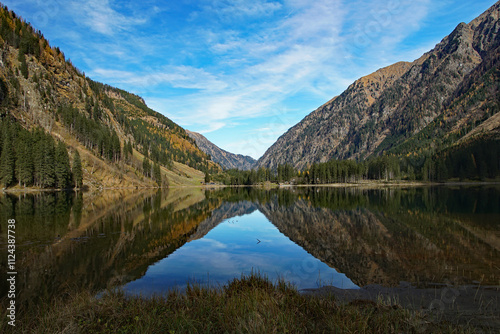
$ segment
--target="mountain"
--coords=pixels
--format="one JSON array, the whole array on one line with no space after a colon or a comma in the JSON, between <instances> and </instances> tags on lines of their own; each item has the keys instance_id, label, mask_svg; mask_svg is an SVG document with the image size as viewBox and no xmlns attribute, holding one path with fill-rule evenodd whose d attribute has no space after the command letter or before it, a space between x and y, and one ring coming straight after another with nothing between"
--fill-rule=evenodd
<instances>
[{"instance_id":1,"label":"mountain","mask_svg":"<svg viewBox=\"0 0 500 334\"><path fill-rule=\"evenodd\" d=\"M354 82L342 93L308 115L279 138L258 161L256 166L276 169L278 165L287 163L302 170L313 163L325 162L332 159L350 159L363 160L384 153L405 156L413 154L437 154L461 145L472 145L483 140L498 140L500 136L500 108L498 96L500 80L499 59L499 2L468 24L460 23L453 32L428 52L413 62L400 62L381 69Z\"/></svg>"},{"instance_id":2,"label":"mountain","mask_svg":"<svg viewBox=\"0 0 500 334\"><path fill-rule=\"evenodd\" d=\"M0 183L7 187L18 185L51 188L67 187L72 174L76 175L74 162L70 167L69 156L80 155L83 186L92 188L111 187L127 187L186 184L200 184L205 172L216 173L222 168L210 160L209 156L200 150L185 130L164 116L149 108L141 97L111 86L93 81L75 67L59 48L51 46L41 33L5 7L0 7L0 128L0 155L5 158L0 167ZM66 181L60 182L62 175Z\"/></svg>"},{"instance_id":3,"label":"mountain","mask_svg":"<svg viewBox=\"0 0 500 334\"><path fill-rule=\"evenodd\" d=\"M249 156L244 156L240 154L234 154L226 151L220 148L211 142L205 137L199 133L193 132L186 130L187 134L194 139L197 145L202 151L211 156L212 160L220 165L225 169L230 169L251 170L256 161L256 160Z\"/></svg>"}]
</instances>

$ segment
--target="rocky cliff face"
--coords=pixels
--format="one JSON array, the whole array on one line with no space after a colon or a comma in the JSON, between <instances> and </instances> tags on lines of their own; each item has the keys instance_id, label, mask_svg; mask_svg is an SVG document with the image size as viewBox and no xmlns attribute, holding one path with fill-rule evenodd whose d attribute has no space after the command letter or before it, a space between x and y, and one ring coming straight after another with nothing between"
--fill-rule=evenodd
<instances>
[{"instance_id":1,"label":"rocky cliff face","mask_svg":"<svg viewBox=\"0 0 500 334\"><path fill-rule=\"evenodd\" d=\"M473 128L487 121L492 122L487 129L491 132L498 132L498 119L491 120L499 107L496 95L498 91L497 82L499 35L499 2L469 24L461 23L433 49L412 63L401 62L379 70L354 82L347 90L310 114L280 137L257 162L257 166L274 168L279 164L289 163L300 170L314 162L323 162L333 159L363 159L387 150L402 154L423 148L450 145L465 135L462 130L468 127ZM414 139L425 130L425 136L432 136L434 141L430 143Z\"/></svg>"},{"instance_id":2,"label":"rocky cliff face","mask_svg":"<svg viewBox=\"0 0 500 334\"><path fill-rule=\"evenodd\" d=\"M211 156L212 160L220 165L225 169L231 169L250 170L255 165L256 160L249 156L245 156L240 154L234 154L226 151L220 148L211 142L204 136L196 132L186 131L189 136L196 141L197 146L205 153Z\"/></svg>"}]
</instances>

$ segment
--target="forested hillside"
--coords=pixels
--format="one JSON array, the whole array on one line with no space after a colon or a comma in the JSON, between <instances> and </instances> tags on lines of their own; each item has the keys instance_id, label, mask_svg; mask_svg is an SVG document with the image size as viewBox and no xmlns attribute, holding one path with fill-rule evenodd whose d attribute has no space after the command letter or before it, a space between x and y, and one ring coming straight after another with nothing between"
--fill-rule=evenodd
<instances>
[{"instance_id":1,"label":"forested hillside","mask_svg":"<svg viewBox=\"0 0 500 334\"><path fill-rule=\"evenodd\" d=\"M51 46L41 33L5 7L1 7L0 15L0 119L2 130L0 137L0 153L2 161L0 168L0 183L5 187L69 188L80 185L95 187L151 186L172 184L200 184L205 173L217 173L221 168L211 161L209 156L200 150L184 129L162 115L148 108L143 99L120 89L96 82L74 67L59 48Z\"/></svg>"}]
</instances>

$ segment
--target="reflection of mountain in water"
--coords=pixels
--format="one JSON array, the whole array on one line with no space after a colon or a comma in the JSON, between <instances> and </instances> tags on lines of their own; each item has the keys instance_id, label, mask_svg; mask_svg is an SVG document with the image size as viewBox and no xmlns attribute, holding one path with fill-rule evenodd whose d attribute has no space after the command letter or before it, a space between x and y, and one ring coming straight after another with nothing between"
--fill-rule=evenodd
<instances>
[{"instance_id":1,"label":"reflection of mountain in water","mask_svg":"<svg viewBox=\"0 0 500 334\"><path fill-rule=\"evenodd\" d=\"M20 294L17 299L20 304L34 302L33 299L51 297L69 291L84 289L98 291L109 286L120 285L143 276L150 265L168 256L188 241L200 238L225 219L253 212L257 209L252 202L228 203L219 198L207 198L201 189L175 189L156 193L149 191L128 193L116 192L105 193L83 200L82 196L62 193L54 193L21 197L0 197L0 205L10 217L16 216L20 244L28 244L18 247L18 287ZM6 272L6 263L2 257L0 264L3 276ZM8 292L2 286L0 298ZM0 248L7 244L2 240Z\"/></svg>"},{"instance_id":2,"label":"reflection of mountain in water","mask_svg":"<svg viewBox=\"0 0 500 334\"><path fill-rule=\"evenodd\" d=\"M206 234L218 225L223 221L234 217L239 216L250 214L256 210L257 210L257 206L253 203L248 201L241 201L236 203L232 202L224 202L221 206L214 210L209 218L200 223L195 233L190 236L189 241L203 238Z\"/></svg>"},{"instance_id":3,"label":"reflection of mountain in water","mask_svg":"<svg viewBox=\"0 0 500 334\"><path fill-rule=\"evenodd\" d=\"M121 284L142 276L151 264L167 256L185 243L196 230L200 223L210 217L210 213L222 203L220 199L206 199L202 190L176 190L155 194L150 191L130 193L112 192L111 197L106 200L107 193L82 201L81 197L71 195L47 194L32 196L0 198L0 204L12 217L22 206L24 215L18 214L16 218L20 244L18 248L18 286L20 293L17 299L19 303L27 302L36 297L45 298L63 293L68 290L81 289L96 291L111 285ZM47 201L52 204L47 213L40 211L45 210ZM7 292L2 289L0 296L4 296ZM1 266L5 268L6 262L0 262ZM1 271L5 276L6 270Z\"/></svg>"},{"instance_id":4,"label":"reflection of mountain in water","mask_svg":"<svg viewBox=\"0 0 500 334\"><path fill-rule=\"evenodd\" d=\"M339 271L346 274L355 284L362 286L373 283L385 285L397 285L400 281L423 282L442 282L452 280L462 283L469 283L475 280L488 284L498 284L498 278L491 266L500 267L498 238L493 238L479 226L468 218L455 215L451 217L443 214L423 213L406 209L404 203L409 199L404 196L398 199L399 205L385 207L387 211L382 211L378 203L378 209L370 209L369 200L358 201L366 203L357 208L345 209L330 209L314 205L308 200L295 200L293 204L281 205L275 200L259 205L259 209L283 233L314 256ZM335 207L336 205L330 201L327 205Z\"/></svg>"},{"instance_id":5,"label":"reflection of mountain in water","mask_svg":"<svg viewBox=\"0 0 500 334\"><path fill-rule=\"evenodd\" d=\"M457 190L441 189L360 191L341 189L282 189L270 191L240 188L228 188L207 194L203 189L176 189L155 193L151 191L137 192L113 191L94 196L59 193L14 196L8 195L0 196L0 220L16 218L16 262L18 274L19 303L26 303L36 298L46 298L76 289L95 291L142 277L150 265L168 256L187 242L201 238L225 219L248 214L258 209L283 233L315 257L349 277L355 283L361 286L372 283L394 285L402 281L442 282L448 279L466 283L481 279L483 284L498 284L498 270L492 268L500 268L500 239L498 221L499 190ZM6 280L6 256L0 259L0 279ZM6 249L5 232L0 235L0 249ZM6 295L6 285L0 285L0 297Z\"/></svg>"}]
</instances>

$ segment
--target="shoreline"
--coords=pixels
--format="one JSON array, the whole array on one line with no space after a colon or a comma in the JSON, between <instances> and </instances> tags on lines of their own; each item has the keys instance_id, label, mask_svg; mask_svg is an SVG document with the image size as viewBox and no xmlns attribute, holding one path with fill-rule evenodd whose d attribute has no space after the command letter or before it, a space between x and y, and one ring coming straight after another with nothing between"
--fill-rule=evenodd
<instances>
[{"instance_id":1,"label":"shoreline","mask_svg":"<svg viewBox=\"0 0 500 334\"><path fill-rule=\"evenodd\" d=\"M376 284L367 285L358 289L344 289L328 286L317 288L300 290L301 294L317 297L328 297L333 296L337 302L346 305L356 305L381 303L388 306L397 307L402 307L409 310L422 312L432 320L437 321L445 320L453 323L470 324L476 327L484 327L500 331L500 286L463 285L437 284L433 287L419 288L413 286L407 282L402 282L396 287L386 287Z\"/></svg>"},{"instance_id":2,"label":"shoreline","mask_svg":"<svg viewBox=\"0 0 500 334\"><path fill-rule=\"evenodd\" d=\"M465 181L435 182L413 181L377 181L364 181L349 183L342 183L320 184L298 184L296 185L280 184L280 187L331 187L335 188L350 187L374 187L372 188L381 187L417 187L440 186L473 186L482 185L480 186L489 185L500 185L500 181Z\"/></svg>"},{"instance_id":3,"label":"shoreline","mask_svg":"<svg viewBox=\"0 0 500 334\"><path fill-rule=\"evenodd\" d=\"M28 187L24 188L12 187L14 188L2 188L1 192L6 194L23 193L50 192L59 192L64 191L79 192L85 192L83 193L107 190L128 190L151 189L167 189L190 188L203 188L207 189L248 187L264 189L287 188L292 188L296 187L301 188L313 187L330 188L370 188L393 187L412 187L459 186L500 186L500 181L461 181L444 182L440 183L436 182L427 182L385 181L361 181L363 182L343 183L317 184L274 184L271 186L263 184L245 185L204 184L196 185L180 185L164 187L147 187L143 186L113 187L86 188L56 189L45 189Z\"/></svg>"},{"instance_id":4,"label":"shoreline","mask_svg":"<svg viewBox=\"0 0 500 334\"><path fill-rule=\"evenodd\" d=\"M452 288L443 295L440 290L430 292L428 298L440 299L428 310L418 308L415 298L409 300L413 308L401 303L406 299L392 295L383 295L385 288L373 285L357 290L344 290L345 295L354 291L372 293L368 298L348 301L335 297L334 291L344 291L338 288L328 287L310 290L317 293L306 294L283 281L275 283L260 275L251 274L228 282L220 289L208 289L198 285L189 286L185 293L175 291L150 298L139 296L127 296L122 291L111 289L97 296L90 291L75 292L52 300L47 307L26 309L16 321L20 332L42 333L55 332L93 333L104 332L243 332L257 333L278 332L300 333L307 332L394 333L446 333L497 332L500 327L499 313L493 314L495 305L490 303L479 307L482 313L458 310L456 302L461 298L470 298L486 302L487 296L473 288L457 289ZM0 323L0 331L8 327L5 321ZM406 291L412 288L408 285L399 288ZM451 317L447 316L447 308L451 308Z\"/></svg>"}]
</instances>

